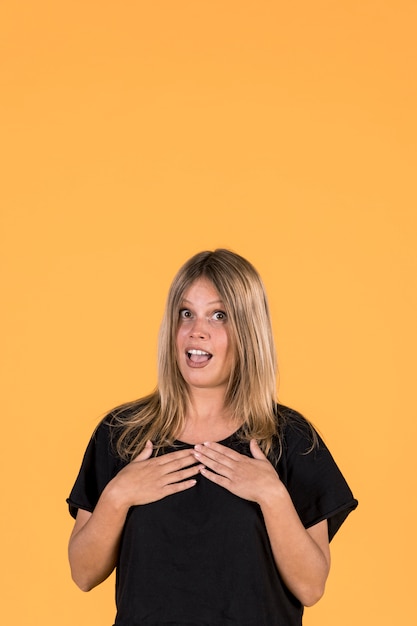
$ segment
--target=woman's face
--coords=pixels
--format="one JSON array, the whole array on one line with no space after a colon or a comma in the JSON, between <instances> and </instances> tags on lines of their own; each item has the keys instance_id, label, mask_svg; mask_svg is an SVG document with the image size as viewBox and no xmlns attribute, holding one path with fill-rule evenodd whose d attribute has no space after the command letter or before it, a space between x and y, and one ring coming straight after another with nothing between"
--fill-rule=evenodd
<instances>
[{"instance_id":1,"label":"woman's face","mask_svg":"<svg viewBox=\"0 0 417 626\"><path fill-rule=\"evenodd\" d=\"M230 338L229 324L224 305L217 291L211 281L205 278L200 278L195 281L184 294L179 313L179 324L177 334L177 357L179 368L184 379L190 388L209 388L226 390L233 364L233 350Z\"/></svg>"}]
</instances>

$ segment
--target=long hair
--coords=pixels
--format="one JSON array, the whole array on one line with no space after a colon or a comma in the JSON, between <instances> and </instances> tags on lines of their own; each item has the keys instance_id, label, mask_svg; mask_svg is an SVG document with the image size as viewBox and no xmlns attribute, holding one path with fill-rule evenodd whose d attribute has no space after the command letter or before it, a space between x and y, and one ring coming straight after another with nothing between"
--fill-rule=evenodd
<instances>
[{"instance_id":1,"label":"long hair","mask_svg":"<svg viewBox=\"0 0 417 626\"><path fill-rule=\"evenodd\" d=\"M116 451L123 459L132 459L140 452L148 439L152 440L157 448L171 445L184 428L186 408L189 396L187 386L180 372L177 359L176 339L179 322L179 314L184 294L197 279L204 278L211 281L223 301L227 315L230 340L234 353L233 365L226 391L225 404L234 418L242 424L238 434L245 440L256 438L267 455L270 451L275 437L280 437L276 411L276 356L267 299L263 282L253 265L238 254L226 249L217 249L198 253L186 262L177 273L171 285L160 330L158 346L158 385L154 392L144 398L122 405L113 411L111 423L116 427Z\"/></svg>"}]
</instances>

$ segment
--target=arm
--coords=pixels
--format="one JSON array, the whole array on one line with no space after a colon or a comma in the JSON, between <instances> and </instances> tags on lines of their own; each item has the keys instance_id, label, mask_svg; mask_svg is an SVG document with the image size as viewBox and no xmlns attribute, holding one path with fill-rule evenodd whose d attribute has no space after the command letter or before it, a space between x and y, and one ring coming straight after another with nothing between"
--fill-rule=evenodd
<instances>
[{"instance_id":1,"label":"arm","mask_svg":"<svg viewBox=\"0 0 417 626\"><path fill-rule=\"evenodd\" d=\"M192 487L197 482L191 477L199 472L201 466L191 464L195 463L192 449L183 450L150 459L153 447L149 441L141 454L118 473L108 484L101 495L93 513L83 510L78 511L76 522L69 541L69 558L72 576L77 585L84 591L90 590L108 577L115 567L117 561L120 539L128 511L131 506L146 504Z\"/></svg>"},{"instance_id":2,"label":"arm","mask_svg":"<svg viewBox=\"0 0 417 626\"><path fill-rule=\"evenodd\" d=\"M310 606L318 601L323 594L330 566L330 555L326 519L306 531L296 511L286 488L254 439L250 445L253 458L247 457L217 443L207 443L195 447L195 457L209 469L201 469L201 473L209 479L241 497L258 503L261 508L276 564L285 583L292 593L306 606Z\"/></svg>"},{"instance_id":3,"label":"arm","mask_svg":"<svg viewBox=\"0 0 417 626\"><path fill-rule=\"evenodd\" d=\"M271 497L258 502L260 504L276 564L286 585L304 606L310 606L316 603L323 595L330 567L330 554L328 536L327 519L306 530L300 520L287 491L283 485L282 493L277 492L275 498L271 492Z\"/></svg>"},{"instance_id":4,"label":"arm","mask_svg":"<svg viewBox=\"0 0 417 626\"><path fill-rule=\"evenodd\" d=\"M68 551L72 577L75 583L84 591L88 591L102 582L110 575L116 564L118 552L119 542L125 518L127 512L114 510L111 502L103 493L93 514L87 511L79 509L74 527L70 538Z\"/></svg>"}]
</instances>

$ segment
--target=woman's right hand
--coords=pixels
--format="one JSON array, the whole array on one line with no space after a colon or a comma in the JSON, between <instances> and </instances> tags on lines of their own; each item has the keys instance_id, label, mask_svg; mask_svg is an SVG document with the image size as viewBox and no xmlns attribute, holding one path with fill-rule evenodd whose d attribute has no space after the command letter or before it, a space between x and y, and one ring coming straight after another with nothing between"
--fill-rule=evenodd
<instances>
[{"instance_id":1,"label":"woman's right hand","mask_svg":"<svg viewBox=\"0 0 417 626\"><path fill-rule=\"evenodd\" d=\"M194 452L192 448L173 452L152 458L153 445L151 441L148 441L140 454L119 472L107 487L111 493L111 497L115 498L120 505L128 507L146 504L159 500L169 495L186 490L194 486L197 482L192 477L198 474L205 465L195 464Z\"/></svg>"},{"instance_id":2,"label":"woman's right hand","mask_svg":"<svg viewBox=\"0 0 417 626\"><path fill-rule=\"evenodd\" d=\"M81 589L88 591L103 581L113 570L117 563L119 543L128 510L131 506L147 504L161 499L169 495L187 490L196 484L194 477L204 466L196 463L193 448L182 450L151 458L154 445L149 441L137 458L126 466L109 482L101 495L93 513L83 510L79 510L69 544L69 557L73 579Z\"/></svg>"}]
</instances>

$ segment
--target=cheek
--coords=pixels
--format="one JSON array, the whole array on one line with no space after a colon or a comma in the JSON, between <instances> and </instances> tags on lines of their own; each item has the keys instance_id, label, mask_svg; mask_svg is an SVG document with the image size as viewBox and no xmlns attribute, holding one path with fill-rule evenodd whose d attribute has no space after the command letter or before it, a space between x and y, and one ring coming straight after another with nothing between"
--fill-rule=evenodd
<instances>
[{"instance_id":1,"label":"cheek","mask_svg":"<svg viewBox=\"0 0 417 626\"><path fill-rule=\"evenodd\" d=\"M233 345L231 340L227 332L225 332L225 334L223 338L222 339L222 345L224 352L225 356L229 362L233 360L234 352Z\"/></svg>"},{"instance_id":2,"label":"cheek","mask_svg":"<svg viewBox=\"0 0 417 626\"><path fill-rule=\"evenodd\" d=\"M179 327L176 334L176 346L177 360L180 361L184 355L184 348L185 344L188 339L188 335L187 330L184 326L179 326Z\"/></svg>"},{"instance_id":3,"label":"cheek","mask_svg":"<svg viewBox=\"0 0 417 626\"><path fill-rule=\"evenodd\" d=\"M180 350L181 340L181 334L179 330L176 335L176 342L175 342L177 354L179 354Z\"/></svg>"},{"instance_id":4,"label":"cheek","mask_svg":"<svg viewBox=\"0 0 417 626\"><path fill-rule=\"evenodd\" d=\"M177 348L178 348L186 335L187 334L183 326L180 325L177 330L176 337L176 342Z\"/></svg>"}]
</instances>

